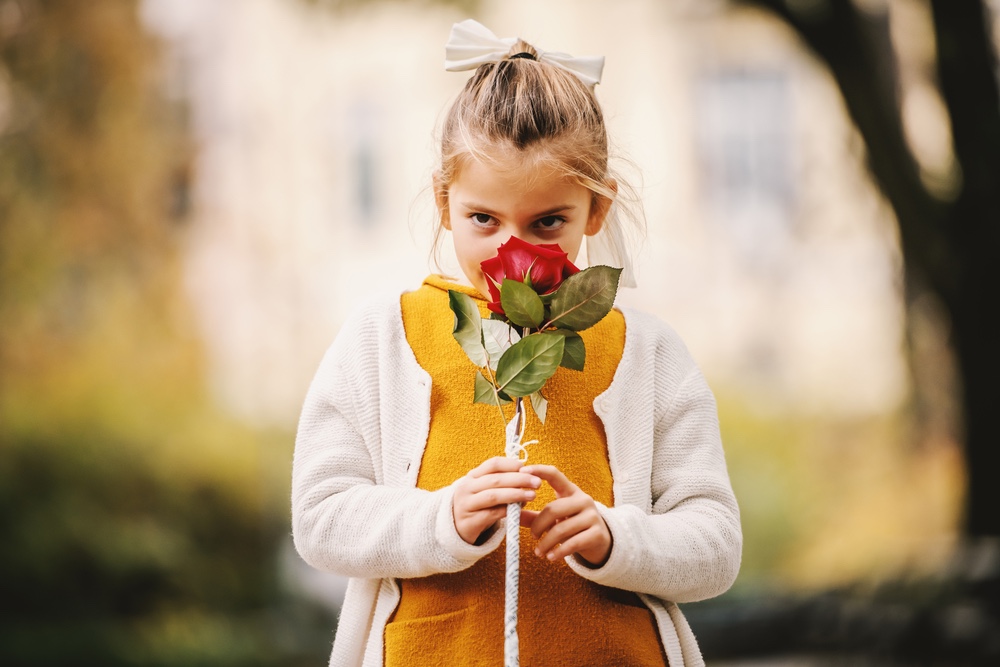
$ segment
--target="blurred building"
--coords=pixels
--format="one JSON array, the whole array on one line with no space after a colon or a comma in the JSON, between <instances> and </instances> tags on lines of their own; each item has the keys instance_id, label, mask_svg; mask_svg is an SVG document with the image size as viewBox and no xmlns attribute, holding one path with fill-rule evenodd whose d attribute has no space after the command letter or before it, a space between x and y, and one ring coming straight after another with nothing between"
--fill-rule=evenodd
<instances>
[{"instance_id":1,"label":"blurred building","mask_svg":"<svg viewBox=\"0 0 1000 667\"><path fill-rule=\"evenodd\" d=\"M680 331L718 391L773 409L855 415L883 412L897 404L905 391L898 255L891 213L865 175L861 145L832 80L782 25L761 14L716 2L625 0L614 4L614 21L608 20L609 4L588 0L545 2L483 0L478 18L499 35L519 35L545 49L608 56L604 82L598 88L615 146L636 168L623 171L641 188L649 234L639 261L639 288L623 294L620 301L654 311ZM168 57L167 86L187 102L199 149L193 188L194 217L188 250L190 291L200 313L219 397L237 413L261 423L293 424L311 375L346 314L368 294L416 287L427 272L435 213L429 187L435 163L435 127L468 75L443 72L443 45L452 23L466 17L453 7L379 1L337 13L300 0L145 0L145 20L165 41ZM932 137L937 121L932 100L915 103L914 121Z\"/></svg>"}]
</instances>

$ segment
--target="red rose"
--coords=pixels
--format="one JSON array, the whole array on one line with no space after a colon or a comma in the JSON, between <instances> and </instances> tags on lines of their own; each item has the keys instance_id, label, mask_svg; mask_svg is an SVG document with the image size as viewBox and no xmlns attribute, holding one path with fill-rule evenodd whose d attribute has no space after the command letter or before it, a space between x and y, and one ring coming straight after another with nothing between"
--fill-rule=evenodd
<instances>
[{"instance_id":1,"label":"red rose","mask_svg":"<svg viewBox=\"0 0 1000 667\"><path fill-rule=\"evenodd\" d=\"M531 244L511 235L508 241L499 247L497 256L482 262L481 267L486 277L491 300L487 307L492 311L501 315L505 314L500 304L500 287L505 278L525 282L525 277L530 277L530 286L540 295L548 294L556 290L564 279L580 271L567 257L558 244Z\"/></svg>"}]
</instances>

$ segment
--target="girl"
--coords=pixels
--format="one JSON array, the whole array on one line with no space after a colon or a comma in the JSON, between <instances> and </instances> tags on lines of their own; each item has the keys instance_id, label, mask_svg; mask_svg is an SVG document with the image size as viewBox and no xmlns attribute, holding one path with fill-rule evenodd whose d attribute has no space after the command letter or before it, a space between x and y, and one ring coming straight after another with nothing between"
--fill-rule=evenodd
<instances>
[{"instance_id":1,"label":"girl","mask_svg":"<svg viewBox=\"0 0 1000 667\"><path fill-rule=\"evenodd\" d=\"M615 310L583 335L588 355L584 372L560 368L544 387L550 405L544 422L528 419L531 465L503 457L504 427L494 406L472 403L475 369L453 337L447 289L460 290L476 298L485 317L488 289L480 264L512 236L534 244L558 244L574 260L586 235L591 249L621 236L620 223L608 213L619 189L609 173L606 128L593 91L603 61L543 53L523 41L499 40L472 20L455 25L448 50L450 70L478 66L446 117L434 187L441 229L450 231L467 286L431 275L418 290L359 311L345 325L325 357L307 396L297 435L292 490L294 540L302 557L315 567L350 577L330 665L502 665L504 569L501 526L506 503L523 502L519 623L521 662L526 665L702 665L698 644L676 604L719 595L731 585L739 568L742 538L737 507L726 470L713 395L678 336L662 322L634 310Z\"/></svg>"}]
</instances>

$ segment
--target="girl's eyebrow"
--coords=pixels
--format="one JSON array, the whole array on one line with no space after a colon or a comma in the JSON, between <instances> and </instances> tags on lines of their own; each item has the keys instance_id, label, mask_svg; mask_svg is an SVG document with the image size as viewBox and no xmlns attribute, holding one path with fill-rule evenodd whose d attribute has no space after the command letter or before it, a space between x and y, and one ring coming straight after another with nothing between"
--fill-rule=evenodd
<instances>
[{"instance_id":1,"label":"girl's eyebrow","mask_svg":"<svg viewBox=\"0 0 1000 667\"><path fill-rule=\"evenodd\" d=\"M496 212L489 208L485 206L480 205L474 202L460 202L461 206L468 210L472 210L478 212L487 214L496 217Z\"/></svg>"},{"instance_id":2,"label":"girl's eyebrow","mask_svg":"<svg viewBox=\"0 0 1000 667\"><path fill-rule=\"evenodd\" d=\"M574 204L562 204L539 212L533 213L531 217L538 218L545 217L574 210L578 207ZM474 202L460 202L464 208L496 217L497 213L489 208L478 204Z\"/></svg>"},{"instance_id":3,"label":"girl's eyebrow","mask_svg":"<svg viewBox=\"0 0 1000 667\"><path fill-rule=\"evenodd\" d=\"M533 217L537 217L538 218L550 216L559 213L563 213L575 210L578 206L571 204L564 204L553 208L536 213Z\"/></svg>"}]
</instances>

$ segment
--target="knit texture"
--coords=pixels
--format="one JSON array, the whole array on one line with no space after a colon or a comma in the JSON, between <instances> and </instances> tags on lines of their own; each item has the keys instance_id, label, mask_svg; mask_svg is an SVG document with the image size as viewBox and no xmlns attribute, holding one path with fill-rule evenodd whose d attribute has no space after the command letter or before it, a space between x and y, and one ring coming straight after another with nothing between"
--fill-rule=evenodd
<instances>
[{"instance_id":1,"label":"knit texture","mask_svg":"<svg viewBox=\"0 0 1000 667\"><path fill-rule=\"evenodd\" d=\"M457 534L451 514L452 485L432 491L416 487L430 425L431 379L417 362L404 332L399 295L371 302L348 319L322 361L305 400L296 441L292 478L292 528L297 551L313 567L351 577L338 625L330 665L375 667L382 664L384 628L399 600L398 580L467 569L499 546L504 534L500 529L482 545L469 545ZM742 541L738 509L727 474L713 395L677 334L654 317L623 308L626 325L625 348L610 387L593 402L594 411L605 429L615 505L598 505L615 541L611 554L604 566L591 570L571 557L565 562L581 577L608 587L636 592L655 617L670 667L704 664L696 641L676 604L716 596L729 588L738 573Z\"/></svg>"},{"instance_id":2,"label":"knit texture","mask_svg":"<svg viewBox=\"0 0 1000 667\"><path fill-rule=\"evenodd\" d=\"M521 528L520 602L518 624L521 662L526 665L582 665L611 664L623 667L665 664L653 615L634 593L602 586L576 575L564 561L551 563L532 554L535 542L527 528ZM508 406L503 421L497 407L472 403L475 368L451 334L454 317L448 303L447 289L461 290L476 299L482 314L487 316L486 301L478 292L431 276L419 290L402 296L402 316L407 338L418 362L432 377L430 430L416 486L432 491L446 487L488 458L504 454L504 424L512 417L512 406ZM420 667L447 664L496 666L503 663L504 549L497 549L463 571L400 581L401 598L392 621L385 629L386 666ZM584 373L560 368L544 387L550 405L544 425L529 411L524 441L539 440L528 448L530 462L553 464L595 500L612 506L612 480L603 427L593 410L593 400L610 386L625 345L625 322L621 313L614 311L583 335L588 356ZM556 494L545 484L526 509L541 510Z\"/></svg>"}]
</instances>

